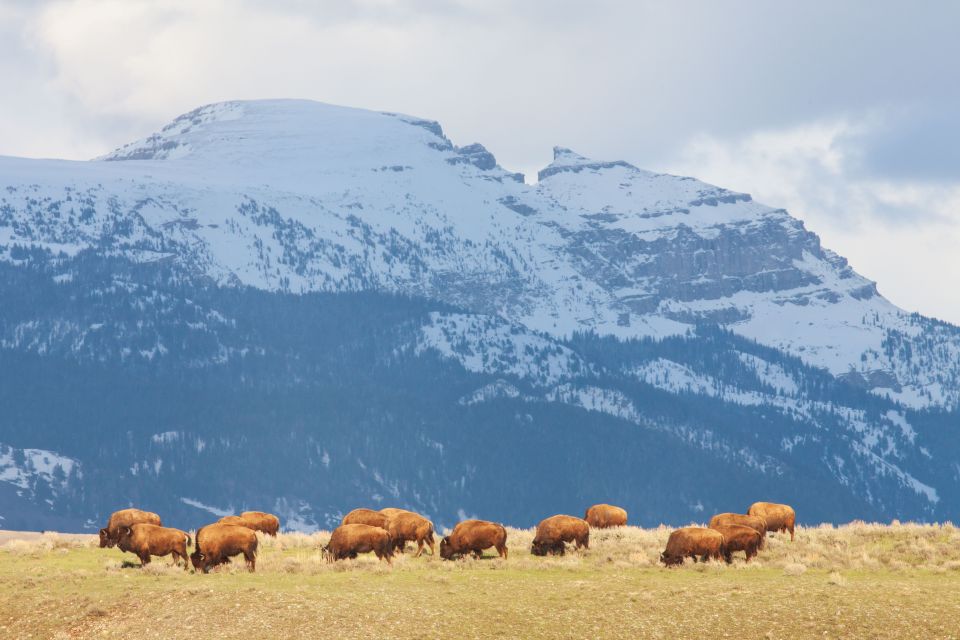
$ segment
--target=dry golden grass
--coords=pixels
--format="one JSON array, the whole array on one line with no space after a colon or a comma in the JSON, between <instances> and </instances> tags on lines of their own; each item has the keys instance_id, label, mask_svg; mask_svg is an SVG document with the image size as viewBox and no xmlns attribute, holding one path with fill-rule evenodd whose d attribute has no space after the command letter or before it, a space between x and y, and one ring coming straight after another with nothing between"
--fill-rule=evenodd
<instances>
[{"instance_id":1,"label":"dry golden grass","mask_svg":"<svg viewBox=\"0 0 960 640\"><path fill-rule=\"evenodd\" d=\"M11 540L0 546L0 638L249 638L253 637L464 638L678 638L699 636L757 638L960 638L960 531L950 525L878 525L857 523L840 527L799 528L795 542L774 535L756 560L746 564L740 553L732 566L710 561L666 570L657 562L670 530L627 528L592 532L590 550L541 559L528 554L533 530L508 529L509 560L494 558L492 549L483 559L445 562L436 557L404 555L389 566L370 555L334 564L324 562L319 550L330 534L282 534L277 538L262 538L256 574L248 574L240 560L206 575L189 574L166 558L157 558L143 571L132 554L97 548L95 539L81 540L46 534L30 541Z\"/></svg>"}]
</instances>

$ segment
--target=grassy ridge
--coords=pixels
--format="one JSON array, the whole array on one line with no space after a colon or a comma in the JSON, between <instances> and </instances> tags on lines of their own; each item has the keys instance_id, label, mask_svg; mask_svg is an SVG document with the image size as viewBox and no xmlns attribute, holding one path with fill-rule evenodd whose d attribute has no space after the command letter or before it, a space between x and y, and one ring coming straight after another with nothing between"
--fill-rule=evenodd
<instances>
[{"instance_id":1,"label":"grassy ridge","mask_svg":"<svg viewBox=\"0 0 960 640\"><path fill-rule=\"evenodd\" d=\"M323 561L318 550L330 534L286 534L262 541L257 573L247 574L240 560L207 576L195 575L158 558L145 570L124 565L137 562L130 554L96 548L93 540L68 540L49 534L32 541L11 541L0 547L0 637L21 638L246 638L257 637L496 638L673 637L738 635L745 638L902 637L957 638L960 634L960 531L950 525L854 525L798 529L796 543L773 536L757 561L745 564L740 553L732 566L709 562L666 570L656 563L670 530L633 528L592 532L590 551L543 559L528 555L533 531L509 529L510 558L445 562L426 556L415 560L409 553L389 567L370 556L331 565Z\"/></svg>"}]
</instances>

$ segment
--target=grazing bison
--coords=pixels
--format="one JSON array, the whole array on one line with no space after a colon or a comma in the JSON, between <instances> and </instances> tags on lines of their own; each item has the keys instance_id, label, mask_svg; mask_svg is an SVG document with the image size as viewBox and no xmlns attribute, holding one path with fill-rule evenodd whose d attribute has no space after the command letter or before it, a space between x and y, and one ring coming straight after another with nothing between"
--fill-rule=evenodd
<instances>
[{"instance_id":1,"label":"grazing bison","mask_svg":"<svg viewBox=\"0 0 960 640\"><path fill-rule=\"evenodd\" d=\"M248 527L232 524L218 523L201 527L196 534L196 547L190 558L195 569L204 573L208 572L210 568L228 562L230 557L243 554L250 572L255 571L258 540L255 532Z\"/></svg>"},{"instance_id":2,"label":"grazing bison","mask_svg":"<svg viewBox=\"0 0 960 640\"><path fill-rule=\"evenodd\" d=\"M154 513L134 508L130 508L117 511L112 514L106 527L99 530L100 548L115 546L118 541L120 528L124 526L131 526L134 524L143 523L161 526L162 524L160 517Z\"/></svg>"},{"instance_id":3,"label":"grazing bison","mask_svg":"<svg viewBox=\"0 0 960 640\"><path fill-rule=\"evenodd\" d=\"M168 528L152 524L139 523L128 526L120 526L117 545L120 550L137 555L141 561L141 566L149 565L151 556L159 556L172 555L176 565L182 559L185 571L189 569L187 547L191 545L190 537L186 532L173 528Z\"/></svg>"},{"instance_id":4,"label":"grazing bison","mask_svg":"<svg viewBox=\"0 0 960 640\"><path fill-rule=\"evenodd\" d=\"M425 542L429 547L433 556L435 552L434 525L431 521L415 513L407 512L394 515L389 517L386 528L392 541L394 550L403 552L406 542L416 542L418 548L414 557L418 557L422 554Z\"/></svg>"},{"instance_id":5,"label":"grazing bison","mask_svg":"<svg viewBox=\"0 0 960 640\"><path fill-rule=\"evenodd\" d=\"M621 508L607 504L598 504L591 507L587 510L584 518L592 528L606 528L622 526L626 526L627 522L627 511Z\"/></svg>"},{"instance_id":6,"label":"grazing bison","mask_svg":"<svg viewBox=\"0 0 960 640\"><path fill-rule=\"evenodd\" d=\"M374 552L378 559L385 560L392 565L393 544L389 533L382 528L364 524L345 524L336 528L332 534L329 542L322 550L328 561L335 561L348 558L356 558L359 553Z\"/></svg>"},{"instance_id":7,"label":"grazing bison","mask_svg":"<svg viewBox=\"0 0 960 640\"><path fill-rule=\"evenodd\" d=\"M475 557L480 558L484 549L495 547L500 557L506 560L508 551L506 544L507 532L501 524L480 520L467 520L458 523L452 532L440 541L439 549L441 558L445 560L450 560L457 556L461 556L466 553L473 553Z\"/></svg>"},{"instance_id":8,"label":"grazing bison","mask_svg":"<svg viewBox=\"0 0 960 640\"><path fill-rule=\"evenodd\" d=\"M719 559L723 553L724 536L719 532L713 529L698 527L688 527L675 530L670 534L665 551L661 553L660 559L666 566L681 565L686 557L692 557L696 563L698 557L705 562L710 558Z\"/></svg>"},{"instance_id":9,"label":"grazing bison","mask_svg":"<svg viewBox=\"0 0 960 640\"><path fill-rule=\"evenodd\" d=\"M747 562L756 555L762 540L761 534L751 527L733 524L731 525L719 525L711 528L723 536L722 552L725 560L729 565L732 561L732 553L736 551L745 551Z\"/></svg>"},{"instance_id":10,"label":"grazing bison","mask_svg":"<svg viewBox=\"0 0 960 640\"><path fill-rule=\"evenodd\" d=\"M767 530L766 520L762 517L749 515L730 513L721 513L713 516L710 520L709 527L715 529L720 526L729 525L738 525L751 527L757 531L761 536L760 549L763 549Z\"/></svg>"},{"instance_id":11,"label":"grazing bison","mask_svg":"<svg viewBox=\"0 0 960 640\"><path fill-rule=\"evenodd\" d=\"M796 516L793 508L787 505L781 504L762 502L757 502L750 506L747 514L761 517L765 519L766 523L767 532L789 532L791 541L794 541L794 532Z\"/></svg>"},{"instance_id":12,"label":"grazing bison","mask_svg":"<svg viewBox=\"0 0 960 640\"><path fill-rule=\"evenodd\" d=\"M247 527L261 532L272 537L276 537L280 529L280 522L278 517L269 513L258 511L245 511L239 515L251 524Z\"/></svg>"},{"instance_id":13,"label":"grazing bison","mask_svg":"<svg viewBox=\"0 0 960 640\"><path fill-rule=\"evenodd\" d=\"M532 555L543 556L549 554L565 555L565 542L575 542L577 549L584 548L589 548L589 536L590 528L586 521L569 515L556 515L545 519L538 524L531 549Z\"/></svg>"},{"instance_id":14,"label":"grazing bison","mask_svg":"<svg viewBox=\"0 0 960 640\"><path fill-rule=\"evenodd\" d=\"M381 528L385 530L387 529L388 516L380 512L364 508L359 508L353 510L344 517L341 524L364 524Z\"/></svg>"},{"instance_id":15,"label":"grazing bison","mask_svg":"<svg viewBox=\"0 0 960 640\"><path fill-rule=\"evenodd\" d=\"M234 515L222 517L217 523L235 525L245 527L254 531L259 531L268 535L275 537L279 529L279 520L276 516L262 512L244 512L238 516Z\"/></svg>"}]
</instances>

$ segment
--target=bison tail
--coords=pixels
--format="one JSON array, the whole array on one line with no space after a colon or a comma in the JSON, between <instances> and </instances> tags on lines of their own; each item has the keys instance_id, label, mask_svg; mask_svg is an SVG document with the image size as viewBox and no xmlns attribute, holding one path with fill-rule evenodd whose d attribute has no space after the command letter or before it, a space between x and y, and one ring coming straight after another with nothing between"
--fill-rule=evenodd
<instances>
[{"instance_id":1,"label":"bison tail","mask_svg":"<svg viewBox=\"0 0 960 640\"><path fill-rule=\"evenodd\" d=\"M190 535L188 534L186 534L186 546L188 547L192 546L192 540Z\"/></svg>"}]
</instances>

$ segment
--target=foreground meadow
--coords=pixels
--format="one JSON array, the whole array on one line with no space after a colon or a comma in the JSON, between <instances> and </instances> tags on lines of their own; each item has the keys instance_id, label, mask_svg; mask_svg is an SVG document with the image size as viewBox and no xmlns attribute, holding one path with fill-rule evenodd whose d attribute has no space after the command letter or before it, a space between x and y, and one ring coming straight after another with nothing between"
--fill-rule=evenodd
<instances>
[{"instance_id":1,"label":"foreground meadow","mask_svg":"<svg viewBox=\"0 0 960 640\"><path fill-rule=\"evenodd\" d=\"M0 638L440 638L682 638L695 636L757 638L960 638L960 531L951 525L852 525L797 529L797 541L772 536L758 558L746 565L740 553L732 566L712 562L665 569L656 563L670 530L629 528L591 532L591 550L554 559L529 556L533 530L508 529L509 560L487 557L447 563L427 555L416 559L409 552L390 567L369 557L333 564L324 563L319 550L330 534L286 534L262 540L256 574L246 573L240 560L207 575L188 573L160 557L142 571L133 555L96 547L95 539L44 534L29 540L0 538Z\"/></svg>"}]
</instances>

